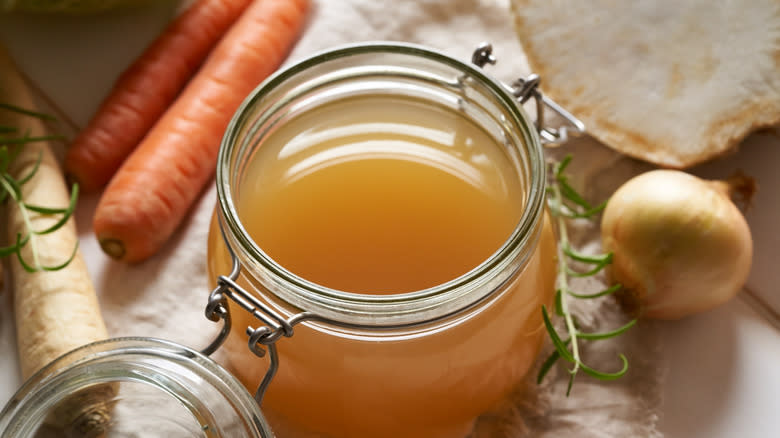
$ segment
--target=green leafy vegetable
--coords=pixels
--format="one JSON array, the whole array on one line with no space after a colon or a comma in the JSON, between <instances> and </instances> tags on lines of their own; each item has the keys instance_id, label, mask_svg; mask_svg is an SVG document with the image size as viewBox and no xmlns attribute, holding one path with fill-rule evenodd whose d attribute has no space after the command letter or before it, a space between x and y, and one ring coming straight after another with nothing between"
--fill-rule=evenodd
<instances>
[{"instance_id":1,"label":"green leafy vegetable","mask_svg":"<svg viewBox=\"0 0 780 438\"><path fill-rule=\"evenodd\" d=\"M24 199L22 187L31 180L38 170L42 159L41 154L29 172L20 178L13 178L10 168L20 149L30 143L39 141L62 140L63 136L55 135L32 137L26 133L20 136L16 127L8 126L0 126L0 133L5 135L0 136L0 201L5 201L9 199L19 207L26 227L26 234L17 234L14 244L0 248L0 258L15 254L23 268L28 272L49 271L56 271L64 268L72 261L77 252L78 244L74 245L71 256L61 263L53 266L45 266L40 262L37 249L36 237L51 233L61 228L71 217L75 209L78 196L78 185L74 184L72 190L69 205L63 208L55 208L28 204ZM34 117L50 121L55 119L51 116L0 102L0 111L11 111L30 117ZM59 216L58 220L52 225L42 230L33 229L31 218L34 214L52 216ZM32 262L26 261L22 255L22 249L28 244L32 255Z\"/></svg>"},{"instance_id":2,"label":"green leafy vegetable","mask_svg":"<svg viewBox=\"0 0 780 438\"><path fill-rule=\"evenodd\" d=\"M578 252L570 244L567 228L567 219L576 218L592 218L606 207L606 201L594 207L580 195L569 183L565 171L571 160L571 156L566 156L562 161L551 163L551 181L548 190L548 207L554 218L559 237L558 274L556 280L555 315L563 319L567 338L563 339L556 330L547 308L543 305L542 312L543 320L555 350L543 363L537 377L537 382L541 383L554 364L561 358L573 365L568 370L570 375L566 395L570 394L576 375L581 371L593 377L603 380L614 380L624 375L628 369L628 361L623 354L618 355L623 365L617 372L605 372L596 370L584 364L580 352L580 340L592 341L612 338L625 332L635 324L637 320L632 320L623 326L610 331L599 333L589 333L581 332L569 308L569 299L593 299L609 295L619 290L621 286L617 284L596 293L584 294L573 291L569 285L569 277L585 277L595 275L612 262L612 254L589 255ZM570 260L591 266L587 271L580 272L570 266Z\"/></svg>"}]
</instances>

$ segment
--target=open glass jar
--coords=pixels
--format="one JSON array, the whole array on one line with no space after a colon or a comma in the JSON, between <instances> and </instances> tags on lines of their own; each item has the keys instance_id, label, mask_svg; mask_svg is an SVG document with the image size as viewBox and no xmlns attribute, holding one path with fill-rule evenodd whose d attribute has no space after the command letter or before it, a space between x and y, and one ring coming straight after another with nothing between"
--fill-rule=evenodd
<instances>
[{"instance_id":1,"label":"open glass jar","mask_svg":"<svg viewBox=\"0 0 780 438\"><path fill-rule=\"evenodd\" d=\"M31 377L19 390L0 413L0 435L4 438L23 438L164 437L197 437L269 438L273 436L254 399L236 379L212 360L198 352L174 343L148 338L117 338L83 346L60 357Z\"/></svg>"},{"instance_id":2,"label":"open glass jar","mask_svg":"<svg viewBox=\"0 0 780 438\"><path fill-rule=\"evenodd\" d=\"M314 56L275 75L253 92L235 115L224 138L217 165L218 201L209 239L209 269L215 282L206 316L227 322L222 334L207 351L224 344L231 371L250 389L261 385L256 396L276 433L284 438L313 435L333 438L388 437L462 438L468 433L475 419L508 394L518 384L534 362L545 333L540 308L554 299L555 241L545 210L545 163L537 129L517 103L535 89L517 90L499 83L475 67L426 48L396 43L375 43L345 47ZM496 243L470 263L436 277L427 274L478 247L502 216L511 224ZM446 174L464 184L458 190L418 175L407 164ZM429 222L422 233L396 230L399 208L412 223ZM346 224L337 238L320 239L321 225ZM333 172L293 195L290 187L325 172ZM429 214L443 197L457 207L439 216ZM469 201L472 189L497 202L489 205ZM398 198L403 202L369 216L363 214ZM401 249L386 257L375 251L400 242ZM353 201L358 207L335 213L332 206ZM274 242L297 249L286 255L274 248ZM452 231L437 240L430 237L443 228ZM342 258L343 247L354 253L351 259ZM412 257L433 247L428 258ZM356 191L369 192L367 197L353 198ZM299 213L276 214L304 207ZM384 167L389 160L402 167ZM415 261L396 266L398 259ZM419 203L402 203L421 196ZM461 222L471 214L477 221ZM414 277L412 283L394 281Z\"/></svg>"}]
</instances>

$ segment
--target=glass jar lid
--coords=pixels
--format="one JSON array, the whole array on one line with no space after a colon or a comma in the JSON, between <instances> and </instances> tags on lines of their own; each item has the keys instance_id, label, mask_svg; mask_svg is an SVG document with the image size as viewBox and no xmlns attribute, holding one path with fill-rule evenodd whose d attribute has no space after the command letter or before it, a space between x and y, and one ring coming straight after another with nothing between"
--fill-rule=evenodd
<instances>
[{"instance_id":1,"label":"glass jar lid","mask_svg":"<svg viewBox=\"0 0 780 438\"><path fill-rule=\"evenodd\" d=\"M196 351L172 342L148 338L116 338L86 345L63 355L33 376L21 387L0 414L0 436L9 438L46 437L162 437L185 436L192 437L269 438L273 436L256 402L238 380L210 358Z\"/></svg>"}]
</instances>

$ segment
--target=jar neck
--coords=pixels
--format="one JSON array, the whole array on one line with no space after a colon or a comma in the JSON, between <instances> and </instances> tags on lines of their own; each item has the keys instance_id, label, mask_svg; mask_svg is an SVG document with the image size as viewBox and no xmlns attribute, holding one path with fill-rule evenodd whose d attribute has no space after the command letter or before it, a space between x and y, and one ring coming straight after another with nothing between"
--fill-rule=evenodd
<instances>
[{"instance_id":1,"label":"jar neck","mask_svg":"<svg viewBox=\"0 0 780 438\"><path fill-rule=\"evenodd\" d=\"M341 324L364 327L392 327L421 324L446 317L480 305L525 265L536 247L541 233L544 204L545 169L541 145L534 126L506 87L487 76L475 67L431 50L412 45L375 43L351 46L316 55L268 79L247 98L232 120L222 143L217 168L218 205L219 221L227 246L239 262L244 274L269 292L293 307ZM247 164L254 152L279 125L312 106L363 93L402 95L449 105L485 129L505 151L522 182L524 211L511 235L497 251L478 266L460 277L428 289L401 294L377 295L350 293L328 288L300 277L274 261L251 238L242 223L235 202Z\"/></svg>"}]
</instances>

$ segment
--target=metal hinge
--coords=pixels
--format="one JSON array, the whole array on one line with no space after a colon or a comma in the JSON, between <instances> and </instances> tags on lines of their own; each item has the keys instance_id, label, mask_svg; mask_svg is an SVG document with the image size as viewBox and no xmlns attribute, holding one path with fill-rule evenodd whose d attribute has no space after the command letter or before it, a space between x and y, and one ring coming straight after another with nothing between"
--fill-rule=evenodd
<instances>
[{"instance_id":1,"label":"metal hinge","mask_svg":"<svg viewBox=\"0 0 780 438\"><path fill-rule=\"evenodd\" d=\"M269 367L254 396L255 400L260 404L269 385L278 370L279 362L276 343L280 338L293 336L293 326L307 320L322 320L318 316L309 312L303 312L286 319L246 290L237 283L241 268L237 257L227 245L232 261L232 269L230 274L226 276L218 276L217 285L210 293L204 315L213 322L223 321L223 326L219 333L209 346L200 351L207 356L213 353L225 342L232 328L232 320L228 300L235 303L255 317L261 324L257 327L247 326L246 331L249 350L259 357L264 357L268 351L270 361Z\"/></svg>"},{"instance_id":2,"label":"metal hinge","mask_svg":"<svg viewBox=\"0 0 780 438\"><path fill-rule=\"evenodd\" d=\"M521 105L526 103L531 98L535 99L536 106L536 115L535 126L540 137L542 144L548 146L558 146L568 141L570 135L576 136L585 133L585 124L563 108L553 100L543 95L539 87L541 79L538 75L532 74L524 78L519 78L511 84L510 88L512 93ZM493 49L490 43L482 42L472 54L472 63L482 68L487 64L495 64L497 60L493 53ZM566 121L566 125L555 127L546 126L545 110L550 110L559 115Z\"/></svg>"}]
</instances>

